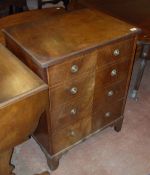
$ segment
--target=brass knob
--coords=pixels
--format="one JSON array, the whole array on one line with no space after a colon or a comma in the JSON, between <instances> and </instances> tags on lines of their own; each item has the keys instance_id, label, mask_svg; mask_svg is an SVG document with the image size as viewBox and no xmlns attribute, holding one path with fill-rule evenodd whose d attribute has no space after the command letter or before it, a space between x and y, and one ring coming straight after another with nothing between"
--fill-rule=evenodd
<instances>
[{"instance_id":1,"label":"brass knob","mask_svg":"<svg viewBox=\"0 0 150 175\"><path fill-rule=\"evenodd\" d=\"M77 111L76 107L75 109L74 107L72 110L71 108L70 114L72 115L76 115Z\"/></svg>"},{"instance_id":2,"label":"brass knob","mask_svg":"<svg viewBox=\"0 0 150 175\"><path fill-rule=\"evenodd\" d=\"M71 130L69 133L69 135L74 137L76 135L75 131Z\"/></svg>"},{"instance_id":3,"label":"brass knob","mask_svg":"<svg viewBox=\"0 0 150 175\"><path fill-rule=\"evenodd\" d=\"M109 96L113 96L114 95L114 91L112 90L110 90L107 95Z\"/></svg>"},{"instance_id":4,"label":"brass knob","mask_svg":"<svg viewBox=\"0 0 150 175\"><path fill-rule=\"evenodd\" d=\"M115 56L119 56L120 54L120 50L119 49L115 49L113 52L114 57Z\"/></svg>"},{"instance_id":5,"label":"brass knob","mask_svg":"<svg viewBox=\"0 0 150 175\"><path fill-rule=\"evenodd\" d=\"M72 95L75 95L78 91L77 87L72 87L70 91Z\"/></svg>"},{"instance_id":6,"label":"brass knob","mask_svg":"<svg viewBox=\"0 0 150 175\"><path fill-rule=\"evenodd\" d=\"M72 73L74 73L78 72L79 68L77 65L72 65L71 70Z\"/></svg>"},{"instance_id":7,"label":"brass knob","mask_svg":"<svg viewBox=\"0 0 150 175\"><path fill-rule=\"evenodd\" d=\"M111 71L111 75L112 77L117 75L117 71L118 70L114 69Z\"/></svg>"},{"instance_id":8,"label":"brass knob","mask_svg":"<svg viewBox=\"0 0 150 175\"><path fill-rule=\"evenodd\" d=\"M110 112L106 112L105 115L105 117L110 117L111 115L111 113Z\"/></svg>"}]
</instances>

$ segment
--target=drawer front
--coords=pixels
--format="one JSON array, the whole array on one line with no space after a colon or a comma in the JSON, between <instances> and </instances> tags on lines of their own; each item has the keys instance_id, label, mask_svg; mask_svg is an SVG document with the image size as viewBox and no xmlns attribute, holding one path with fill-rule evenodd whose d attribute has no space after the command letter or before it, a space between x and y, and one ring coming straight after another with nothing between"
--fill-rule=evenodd
<instances>
[{"instance_id":1,"label":"drawer front","mask_svg":"<svg viewBox=\"0 0 150 175\"><path fill-rule=\"evenodd\" d=\"M52 135L53 149L54 154L70 146L76 142L82 139L91 133L91 118L89 117L90 118L85 118L82 120L74 124L69 126L69 127L59 130Z\"/></svg>"},{"instance_id":2,"label":"drawer front","mask_svg":"<svg viewBox=\"0 0 150 175\"><path fill-rule=\"evenodd\" d=\"M111 104L106 104L99 108L99 110L98 110L93 114L92 123L92 128L95 132L98 128L99 129L107 125L115 120L121 116L122 114L123 100L119 101L115 103Z\"/></svg>"},{"instance_id":3,"label":"drawer front","mask_svg":"<svg viewBox=\"0 0 150 175\"><path fill-rule=\"evenodd\" d=\"M107 86L118 81L124 80L127 79L129 70L130 63L130 59L129 61L123 62L116 64L110 66L103 69L97 71L96 74L96 84L99 85L103 86Z\"/></svg>"},{"instance_id":4,"label":"drawer front","mask_svg":"<svg viewBox=\"0 0 150 175\"><path fill-rule=\"evenodd\" d=\"M60 86L53 88L50 89L51 103L51 110L55 110L61 105L65 103L67 103L78 98L78 99L81 98L83 103L84 103L84 98L91 96L94 92L95 78L94 74L90 75L86 75L86 76L76 80L62 84L62 86Z\"/></svg>"},{"instance_id":5,"label":"drawer front","mask_svg":"<svg viewBox=\"0 0 150 175\"><path fill-rule=\"evenodd\" d=\"M99 49L98 54L97 65L100 66L106 66L106 65L120 61L125 61L131 58L133 52L133 48L134 38L125 40L116 42L111 44L112 45L109 45Z\"/></svg>"},{"instance_id":6,"label":"drawer front","mask_svg":"<svg viewBox=\"0 0 150 175\"><path fill-rule=\"evenodd\" d=\"M124 98L126 87L126 81L123 81L119 82L112 84L109 86L103 87L102 85L98 84L96 85L94 95L94 99L93 110L94 112L98 110L96 109L99 109L103 104L107 103L112 104L117 101Z\"/></svg>"},{"instance_id":7,"label":"drawer front","mask_svg":"<svg viewBox=\"0 0 150 175\"><path fill-rule=\"evenodd\" d=\"M62 128L69 125L69 124L74 123L83 118L88 116L92 116L92 108L93 96L91 93L91 96L86 96L83 102L83 99L78 99L73 101L68 104L64 104L57 108L57 110L53 111L51 111L51 120L52 132L53 132L59 128Z\"/></svg>"},{"instance_id":8,"label":"drawer front","mask_svg":"<svg viewBox=\"0 0 150 175\"><path fill-rule=\"evenodd\" d=\"M52 86L59 83L62 83L62 81L70 80L70 79L79 77L84 73L95 69L96 62L97 56L97 52L95 51L96 52L89 53L85 55L79 56L81 57L74 58L69 61L64 62L64 63L53 66L48 69L49 81L49 86Z\"/></svg>"}]
</instances>

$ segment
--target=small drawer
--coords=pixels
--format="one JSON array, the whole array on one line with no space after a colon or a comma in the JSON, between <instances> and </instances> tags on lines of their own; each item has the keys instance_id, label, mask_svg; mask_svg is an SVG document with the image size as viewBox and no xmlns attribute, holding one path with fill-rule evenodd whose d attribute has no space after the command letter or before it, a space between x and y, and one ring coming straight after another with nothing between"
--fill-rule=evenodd
<instances>
[{"instance_id":1,"label":"small drawer","mask_svg":"<svg viewBox=\"0 0 150 175\"><path fill-rule=\"evenodd\" d=\"M81 75L86 72L93 70L94 70L96 63L97 56L97 52L95 51L96 52L89 53L85 55L79 56L81 57L72 58L71 60L67 61L64 62L64 63L53 66L48 69L48 78L49 86L52 86L56 84L61 83L64 81L70 80L70 79L79 77Z\"/></svg>"},{"instance_id":2,"label":"small drawer","mask_svg":"<svg viewBox=\"0 0 150 175\"><path fill-rule=\"evenodd\" d=\"M85 137L91 133L91 118L84 118L84 119L79 121L72 125L63 129L58 130L54 133L52 134L53 150L54 154L72 145Z\"/></svg>"},{"instance_id":3,"label":"small drawer","mask_svg":"<svg viewBox=\"0 0 150 175\"><path fill-rule=\"evenodd\" d=\"M99 129L105 126L114 121L118 118L121 117L123 110L122 112L123 108L123 102L125 101L121 100L119 101L118 101L112 104L105 103L104 106L100 107L93 115L92 124L92 129L95 130Z\"/></svg>"},{"instance_id":4,"label":"small drawer","mask_svg":"<svg viewBox=\"0 0 150 175\"><path fill-rule=\"evenodd\" d=\"M51 120L52 132L53 132L59 128L63 128L67 126L72 123L74 123L83 118L86 117L92 116L92 108L93 96L91 93L91 96L85 96L84 101L83 99L79 99L72 101L74 102L69 102L69 104L64 104L60 106L58 106L57 110L53 111L51 111Z\"/></svg>"},{"instance_id":5,"label":"small drawer","mask_svg":"<svg viewBox=\"0 0 150 175\"><path fill-rule=\"evenodd\" d=\"M117 101L124 98L125 94L126 86L126 80L120 82L118 82L105 87L100 85L101 84L97 84L95 88L94 97L93 111L95 111L101 107L103 105L101 104L107 103L112 104Z\"/></svg>"},{"instance_id":6,"label":"small drawer","mask_svg":"<svg viewBox=\"0 0 150 175\"><path fill-rule=\"evenodd\" d=\"M79 77L81 78L79 79L65 83L60 86L56 87L50 89L51 109L55 110L61 105L65 103L67 103L78 98L81 98L84 103L84 99L87 95L87 97L91 96L94 93L95 77L92 73L92 75L87 75L83 77Z\"/></svg>"},{"instance_id":7,"label":"small drawer","mask_svg":"<svg viewBox=\"0 0 150 175\"><path fill-rule=\"evenodd\" d=\"M120 61L125 61L131 58L133 51L134 42L134 38L129 38L131 39L127 39L122 41L118 41L114 43L112 43L112 44L99 49L98 52L97 66L99 67L106 66L106 65Z\"/></svg>"},{"instance_id":8,"label":"small drawer","mask_svg":"<svg viewBox=\"0 0 150 175\"><path fill-rule=\"evenodd\" d=\"M110 67L104 67L106 68L97 71L96 74L96 84L100 86L107 86L118 81L124 80L127 79L129 70L130 63L130 59L129 61L123 62L109 66Z\"/></svg>"}]
</instances>

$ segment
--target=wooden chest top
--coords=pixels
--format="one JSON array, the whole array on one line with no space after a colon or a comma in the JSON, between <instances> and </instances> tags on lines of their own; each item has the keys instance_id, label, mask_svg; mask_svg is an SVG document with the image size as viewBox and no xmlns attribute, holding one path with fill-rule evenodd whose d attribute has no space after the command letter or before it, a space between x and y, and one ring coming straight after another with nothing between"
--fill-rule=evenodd
<instances>
[{"instance_id":1,"label":"wooden chest top","mask_svg":"<svg viewBox=\"0 0 150 175\"><path fill-rule=\"evenodd\" d=\"M4 47L5 46L0 45L0 90L0 108L9 103L9 102L13 102L16 101L20 97L24 98L23 97L27 96L32 93L46 89L47 89L47 85L36 75L26 66L9 51Z\"/></svg>"},{"instance_id":2,"label":"wooden chest top","mask_svg":"<svg viewBox=\"0 0 150 175\"><path fill-rule=\"evenodd\" d=\"M19 25L14 26L10 28L4 30L6 37L8 36L32 58L35 63L44 68L58 63L69 57L80 53L90 49L93 49L97 47L102 46L107 43L119 38L137 33L138 29L134 30L134 26L128 24L105 14L100 12L87 9L81 9L83 10L74 11L66 14L58 15L48 19L40 21L27 23Z\"/></svg>"}]
</instances>

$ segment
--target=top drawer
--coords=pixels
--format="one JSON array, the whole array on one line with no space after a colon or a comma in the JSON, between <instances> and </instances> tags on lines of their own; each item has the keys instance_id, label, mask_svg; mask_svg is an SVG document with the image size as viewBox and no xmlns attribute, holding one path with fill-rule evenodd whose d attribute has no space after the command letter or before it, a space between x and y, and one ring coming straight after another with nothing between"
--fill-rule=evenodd
<instances>
[{"instance_id":1,"label":"top drawer","mask_svg":"<svg viewBox=\"0 0 150 175\"><path fill-rule=\"evenodd\" d=\"M79 76L85 72L90 71L95 68L97 56L97 52L95 50L94 52L74 58L61 64L56 65L51 67L49 67L48 72L49 77L48 78L49 86L53 86L54 85L65 81L70 79L75 78Z\"/></svg>"},{"instance_id":2,"label":"top drawer","mask_svg":"<svg viewBox=\"0 0 150 175\"><path fill-rule=\"evenodd\" d=\"M130 39L123 40L112 43L111 44L101 48L98 51L97 67L98 66L106 66L106 65L120 61L124 61L129 59L130 58L131 58L133 51L134 42L134 38L130 38Z\"/></svg>"}]
</instances>

